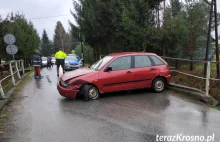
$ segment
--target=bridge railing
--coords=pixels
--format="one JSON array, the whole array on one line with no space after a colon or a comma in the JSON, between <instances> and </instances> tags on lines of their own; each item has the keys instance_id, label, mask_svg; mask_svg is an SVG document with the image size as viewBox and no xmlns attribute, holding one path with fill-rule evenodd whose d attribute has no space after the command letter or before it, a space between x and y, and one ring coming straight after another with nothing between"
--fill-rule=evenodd
<instances>
[{"instance_id":1,"label":"bridge railing","mask_svg":"<svg viewBox=\"0 0 220 142\"><path fill-rule=\"evenodd\" d=\"M12 84L14 86L16 86L16 81L15 77L17 76L18 80L21 80L22 76L20 76L25 74L24 65L24 61L22 60L17 60L15 61L10 61L10 62L5 64L1 64L0 67L7 66L9 69L10 74L4 77L0 80L0 97L1 99L5 99L6 97L2 84L2 82L8 79L9 78L11 78Z\"/></svg>"},{"instance_id":2,"label":"bridge railing","mask_svg":"<svg viewBox=\"0 0 220 142\"><path fill-rule=\"evenodd\" d=\"M216 96L214 97L220 99L220 93L218 93L218 91L220 92L220 89L215 89L217 90L213 91L220 83L220 79L216 77L216 70L215 68L216 64L220 64L220 63L213 61L196 60L192 60L176 58L166 57L161 57L165 60L166 60L170 67L170 69L172 76L173 81L178 85L183 85L188 87L191 89L197 90L205 95L204 97L209 97L210 95L210 90L211 92L211 96ZM204 73L204 69L205 63L207 66L206 70Z\"/></svg>"}]
</instances>

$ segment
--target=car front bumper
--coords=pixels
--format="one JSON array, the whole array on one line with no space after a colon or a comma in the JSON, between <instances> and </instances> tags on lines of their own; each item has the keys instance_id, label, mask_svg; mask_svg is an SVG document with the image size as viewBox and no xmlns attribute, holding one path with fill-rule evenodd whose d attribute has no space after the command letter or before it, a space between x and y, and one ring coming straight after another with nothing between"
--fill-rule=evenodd
<instances>
[{"instance_id":1,"label":"car front bumper","mask_svg":"<svg viewBox=\"0 0 220 142\"><path fill-rule=\"evenodd\" d=\"M81 68L80 66L76 66L72 65L68 66L65 65L65 70L73 70Z\"/></svg>"},{"instance_id":2,"label":"car front bumper","mask_svg":"<svg viewBox=\"0 0 220 142\"><path fill-rule=\"evenodd\" d=\"M79 90L75 90L67 88L62 87L60 84L57 86L57 88L61 96L68 98L75 99L77 94L79 93Z\"/></svg>"}]
</instances>

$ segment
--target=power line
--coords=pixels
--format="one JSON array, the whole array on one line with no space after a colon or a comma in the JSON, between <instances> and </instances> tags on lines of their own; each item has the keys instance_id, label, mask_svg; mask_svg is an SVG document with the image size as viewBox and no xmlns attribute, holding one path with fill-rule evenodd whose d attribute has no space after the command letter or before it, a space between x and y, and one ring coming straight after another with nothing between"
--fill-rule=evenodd
<instances>
[{"instance_id":1,"label":"power line","mask_svg":"<svg viewBox=\"0 0 220 142\"><path fill-rule=\"evenodd\" d=\"M66 15L62 15L52 16L44 17L30 18L28 19L32 20L45 19L50 18L59 17L70 16L72 14L68 14Z\"/></svg>"}]
</instances>

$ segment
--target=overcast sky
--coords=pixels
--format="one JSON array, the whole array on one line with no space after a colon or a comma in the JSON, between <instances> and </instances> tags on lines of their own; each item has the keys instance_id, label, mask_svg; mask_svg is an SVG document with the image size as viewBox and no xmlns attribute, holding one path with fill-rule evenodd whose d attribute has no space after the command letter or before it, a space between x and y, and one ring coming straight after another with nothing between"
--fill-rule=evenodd
<instances>
[{"instance_id":1,"label":"overcast sky","mask_svg":"<svg viewBox=\"0 0 220 142\"><path fill-rule=\"evenodd\" d=\"M3 17L4 18L8 13L13 12L18 12L23 13L26 17L26 18L31 20L36 28L41 37L43 29L47 29L46 30L50 39L52 39L54 33L55 25L58 20L61 21L65 29L68 30L69 26L68 20L69 20L73 22L75 21L71 15L67 16L49 18L35 19L31 19L32 18L47 17L51 16L66 15L70 14L70 9L74 9L73 8L72 0L0 0L0 13ZM218 10L220 13L220 1L218 0L217 0L218 4Z\"/></svg>"},{"instance_id":2,"label":"overcast sky","mask_svg":"<svg viewBox=\"0 0 220 142\"><path fill-rule=\"evenodd\" d=\"M72 0L0 0L0 15L2 15L4 19L6 15L11 12L19 12L24 14L27 19L32 18L47 17L51 16L66 15L70 14L70 9L74 9L73 8ZM53 37L54 32L56 23L58 20L61 21L65 29L68 30L69 26L68 20L74 22L73 16L69 15L70 16L65 16L49 18L35 19L31 19L39 34L41 37L43 29L47 29L46 30L50 39L54 38Z\"/></svg>"}]
</instances>

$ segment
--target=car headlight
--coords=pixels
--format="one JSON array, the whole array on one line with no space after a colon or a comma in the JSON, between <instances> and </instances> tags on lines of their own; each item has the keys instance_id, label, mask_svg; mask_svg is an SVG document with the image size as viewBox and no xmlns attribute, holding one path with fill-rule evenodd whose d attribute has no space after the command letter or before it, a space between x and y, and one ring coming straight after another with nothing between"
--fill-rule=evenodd
<instances>
[{"instance_id":1,"label":"car headlight","mask_svg":"<svg viewBox=\"0 0 220 142\"><path fill-rule=\"evenodd\" d=\"M70 64L69 63L65 63L65 66L70 66Z\"/></svg>"},{"instance_id":2,"label":"car headlight","mask_svg":"<svg viewBox=\"0 0 220 142\"><path fill-rule=\"evenodd\" d=\"M60 85L64 87L68 87L68 84L66 82L62 81L60 81Z\"/></svg>"}]
</instances>

